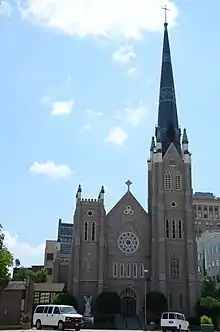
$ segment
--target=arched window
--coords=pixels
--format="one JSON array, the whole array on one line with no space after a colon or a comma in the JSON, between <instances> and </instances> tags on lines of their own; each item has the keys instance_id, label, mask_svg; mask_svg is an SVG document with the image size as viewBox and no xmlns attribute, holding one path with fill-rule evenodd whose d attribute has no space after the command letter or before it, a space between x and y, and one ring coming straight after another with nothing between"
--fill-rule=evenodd
<instances>
[{"instance_id":1,"label":"arched window","mask_svg":"<svg viewBox=\"0 0 220 332\"><path fill-rule=\"evenodd\" d=\"M144 278L144 264L142 263L140 263L139 270L140 278Z\"/></svg>"},{"instance_id":2,"label":"arched window","mask_svg":"<svg viewBox=\"0 0 220 332\"><path fill-rule=\"evenodd\" d=\"M95 237L96 225L95 221L93 221L92 224L91 240L94 241L95 241Z\"/></svg>"},{"instance_id":3,"label":"arched window","mask_svg":"<svg viewBox=\"0 0 220 332\"><path fill-rule=\"evenodd\" d=\"M130 278L131 276L131 267L130 263L127 263L126 270L126 277Z\"/></svg>"},{"instance_id":4,"label":"arched window","mask_svg":"<svg viewBox=\"0 0 220 332\"><path fill-rule=\"evenodd\" d=\"M179 279L180 277L180 264L179 260L176 255L172 255L174 256L171 259L170 266L171 272L170 270L171 274L171 278L174 279Z\"/></svg>"},{"instance_id":5,"label":"arched window","mask_svg":"<svg viewBox=\"0 0 220 332\"><path fill-rule=\"evenodd\" d=\"M85 222L84 225L84 240L87 241L88 239L88 222Z\"/></svg>"},{"instance_id":6,"label":"arched window","mask_svg":"<svg viewBox=\"0 0 220 332\"><path fill-rule=\"evenodd\" d=\"M116 262L115 264L114 262L113 267L113 277L115 277L116 278L118 274L118 272L117 269L118 271L117 267L118 267Z\"/></svg>"},{"instance_id":7,"label":"arched window","mask_svg":"<svg viewBox=\"0 0 220 332\"><path fill-rule=\"evenodd\" d=\"M169 190L172 189L172 177L170 172L166 172L164 175L164 188Z\"/></svg>"},{"instance_id":8,"label":"arched window","mask_svg":"<svg viewBox=\"0 0 220 332\"><path fill-rule=\"evenodd\" d=\"M167 240L169 237L169 221L167 218L165 221L166 235Z\"/></svg>"},{"instance_id":9,"label":"arched window","mask_svg":"<svg viewBox=\"0 0 220 332\"><path fill-rule=\"evenodd\" d=\"M137 265L135 262L133 265L133 277L136 278L137 278Z\"/></svg>"},{"instance_id":10,"label":"arched window","mask_svg":"<svg viewBox=\"0 0 220 332\"><path fill-rule=\"evenodd\" d=\"M176 221L174 220L172 220L172 238L175 239L176 237Z\"/></svg>"},{"instance_id":11,"label":"arched window","mask_svg":"<svg viewBox=\"0 0 220 332\"><path fill-rule=\"evenodd\" d=\"M124 277L124 265L122 262L120 265L120 277Z\"/></svg>"},{"instance_id":12,"label":"arched window","mask_svg":"<svg viewBox=\"0 0 220 332\"><path fill-rule=\"evenodd\" d=\"M179 172L176 174L175 181L175 189L177 190L181 190L182 188L182 182L181 175Z\"/></svg>"},{"instance_id":13,"label":"arched window","mask_svg":"<svg viewBox=\"0 0 220 332\"><path fill-rule=\"evenodd\" d=\"M179 239L182 239L183 237L182 221L183 220L179 220L178 225L178 231Z\"/></svg>"}]
</instances>

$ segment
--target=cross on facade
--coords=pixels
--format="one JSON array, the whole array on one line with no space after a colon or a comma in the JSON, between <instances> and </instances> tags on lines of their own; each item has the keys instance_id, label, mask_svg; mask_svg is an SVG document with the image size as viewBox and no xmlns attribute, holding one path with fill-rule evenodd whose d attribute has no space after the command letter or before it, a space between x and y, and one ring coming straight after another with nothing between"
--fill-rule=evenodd
<instances>
[{"instance_id":1,"label":"cross on facade","mask_svg":"<svg viewBox=\"0 0 220 332\"><path fill-rule=\"evenodd\" d=\"M165 14L165 23L167 23L167 11L169 11L169 10L165 4L165 6L161 8L164 10Z\"/></svg>"},{"instance_id":2,"label":"cross on facade","mask_svg":"<svg viewBox=\"0 0 220 332\"><path fill-rule=\"evenodd\" d=\"M130 187L132 183L130 180L126 181L125 183L128 187L128 191L130 191Z\"/></svg>"}]
</instances>

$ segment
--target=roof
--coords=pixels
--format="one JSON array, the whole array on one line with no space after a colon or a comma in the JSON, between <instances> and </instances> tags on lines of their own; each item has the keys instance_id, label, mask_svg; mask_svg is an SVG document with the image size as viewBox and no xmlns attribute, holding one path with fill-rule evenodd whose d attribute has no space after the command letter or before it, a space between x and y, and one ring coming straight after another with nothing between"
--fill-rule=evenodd
<instances>
[{"instance_id":1,"label":"roof","mask_svg":"<svg viewBox=\"0 0 220 332\"><path fill-rule=\"evenodd\" d=\"M65 283L34 283L34 291L37 292L62 292L65 286Z\"/></svg>"}]
</instances>

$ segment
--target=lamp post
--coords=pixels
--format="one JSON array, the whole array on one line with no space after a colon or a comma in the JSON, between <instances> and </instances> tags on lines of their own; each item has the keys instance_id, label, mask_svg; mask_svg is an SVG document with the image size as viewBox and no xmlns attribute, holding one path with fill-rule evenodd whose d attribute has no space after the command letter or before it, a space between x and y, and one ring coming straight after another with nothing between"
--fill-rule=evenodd
<instances>
[{"instance_id":1,"label":"lamp post","mask_svg":"<svg viewBox=\"0 0 220 332\"><path fill-rule=\"evenodd\" d=\"M144 303L144 330L146 330L147 326L147 317L146 312L147 300L146 296L147 290L147 276L148 270L146 269L144 269L144 296L145 296L144 300L145 298Z\"/></svg>"}]
</instances>

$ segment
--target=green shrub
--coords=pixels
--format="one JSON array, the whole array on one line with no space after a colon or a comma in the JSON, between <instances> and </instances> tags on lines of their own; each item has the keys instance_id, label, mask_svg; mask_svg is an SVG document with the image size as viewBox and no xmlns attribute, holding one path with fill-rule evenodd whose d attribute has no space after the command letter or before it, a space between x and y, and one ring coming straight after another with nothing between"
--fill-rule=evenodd
<instances>
[{"instance_id":1,"label":"green shrub","mask_svg":"<svg viewBox=\"0 0 220 332\"><path fill-rule=\"evenodd\" d=\"M200 319L201 324L212 324L212 319L209 317L205 315L203 315Z\"/></svg>"},{"instance_id":2,"label":"green shrub","mask_svg":"<svg viewBox=\"0 0 220 332\"><path fill-rule=\"evenodd\" d=\"M54 298L52 302L53 304L62 305L68 305L72 306L76 309L78 309L78 304L75 298L67 293L60 293L62 294L57 294Z\"/></svg>"},{"instance_id":3,"label":"green shrub","mask_svg":"<svg viewBox=\"0 0 220 332\"><path fill-rule=\"evenodd\" d=\"M118 294L114 292L103 292L97 297L96 302L96 311L102 314L106 314L110 315L119 314L121 309L121 303L120 298Z\"/></svg>"}]
</instances>

